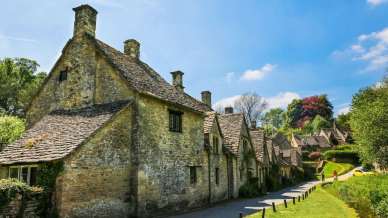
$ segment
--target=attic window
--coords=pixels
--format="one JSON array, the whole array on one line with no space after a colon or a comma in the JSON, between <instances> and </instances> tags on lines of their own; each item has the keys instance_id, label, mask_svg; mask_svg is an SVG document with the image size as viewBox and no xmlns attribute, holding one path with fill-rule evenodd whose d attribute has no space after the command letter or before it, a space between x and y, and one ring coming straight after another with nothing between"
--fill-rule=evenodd
<instances>
[{"instance_id":1,"label":"attic window","mask_svg":"<svg viewBox=\"0 0 388 218\"><path fill-rule=\"evenodd\" d=\"M66 69L61 71L60 70L59 78L59 82L63 82L63 81L67 80L67 78L68 70Z\"/></svg>"}]
</instances>

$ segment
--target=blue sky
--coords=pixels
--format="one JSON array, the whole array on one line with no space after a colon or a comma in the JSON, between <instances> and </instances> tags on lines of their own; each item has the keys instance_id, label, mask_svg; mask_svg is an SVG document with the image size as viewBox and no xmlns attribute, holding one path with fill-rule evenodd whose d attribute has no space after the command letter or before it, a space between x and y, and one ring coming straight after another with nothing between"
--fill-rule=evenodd
<instances>
[{"instance_id":1,"label":"blue sky","mask_svg":"<svg viewBox=\"0 0 388 218\"><path fill-rule=\"evenodd\" d=\"M184 79L185 90L195 97L200 98L200 91L209 90L213 93L213 102L223 106L229 104L244 92L253 91L267 99L270 107L284 107L294 98L327 93L335 108L335 112L346 111L353 94L361 88L375 83L382 78L388 65L388 0L327 0L323 1L297 0L246 1L212 0L139 0L123 1L115 0L61 1L43 0L37 1L21 0L3 1L0 16L0 57L26 57L38 60L43 71L49 71L58 57L63 46L72 35L74 12L70 9L86 2L98 10L97 37L116 48L122 51L124 39L134 38L141 42L141 59L148 63L170 82L170 71L179 70L185 72Z\"/></svg>"}]
</instances>

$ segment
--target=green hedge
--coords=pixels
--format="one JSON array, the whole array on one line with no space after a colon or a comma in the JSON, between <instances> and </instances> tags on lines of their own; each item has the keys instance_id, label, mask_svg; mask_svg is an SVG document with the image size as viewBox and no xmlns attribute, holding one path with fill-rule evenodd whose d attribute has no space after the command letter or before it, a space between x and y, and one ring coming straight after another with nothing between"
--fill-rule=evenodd
<instances>
[{"instance_id":1,"label":"green hedge","mask_svg":"<svg viewBox=\"0 0 388 218\"><path fill-rule=\"evenodd\" d=\"M327 186L327 190L341 199L348 203L351 207L355 208L361 217L375 217L384 218L388 217L388 175L379 175L375 176L371 176L353 177L346 181L342 182L336 182L331 185Z\"/></svg>"},{"instance_id":2,"label":"green hedge","mask_svg":"<svg viewBox=\"0 0 388 218\"><path fill-rule=\"evenodd\" d=\"M324 151L323 155L326 160L332 160L336 162L346 162L359 163L359 158L358 153L354 151L342 150L329 150L325 152Z\"/></svg>"},{"instance_id":3,"label":"green hedge","mask_svg":"<svg viewBox=\"0 0 388 218\"><path fill-rule=\"evenodd\" d=\"M16 195L17 194L26 195L36 193L42 193L44 189L37 187L33 187L29 186L26 184L15 179L1 179L0 182L0 208L7 205Z\"/></svg>"}]
</instances>

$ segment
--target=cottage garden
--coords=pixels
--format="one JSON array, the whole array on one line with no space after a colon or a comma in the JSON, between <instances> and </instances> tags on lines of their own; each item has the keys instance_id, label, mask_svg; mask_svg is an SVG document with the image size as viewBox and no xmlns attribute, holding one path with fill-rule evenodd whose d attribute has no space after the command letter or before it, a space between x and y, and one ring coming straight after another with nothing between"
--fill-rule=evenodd
<instances>
[{"instance_id":1,"label":"cottage garden","mask_svg":"<svg viewBox=\"0 0 388 218\"><path fill-rule=\"evenodd\" d=\"M5 58L0 61L1 90L0 99L0 217L144 217L165 216L189 211L232 199L257 197L304 181L345 174L358 165L384 173L388 164L386 124L377 121L386 119L387 86L365 88L354 96L351 113L333 118L333 107L325 95L313 96L293 101L284 112L281 108L269 110L259 119L241 108L241 104L217 112L213 109L211 92L203 90L201 102L185 93L182 70L171 72L172 81L171 85L148 65L140 60L140 43L133 39L125 40L122 52L97 39L95 32L96 28L97 11L89 5L82 5L73 9L75 13L74 33L63 49L61 55L49 74L36 72L38 64L34 61L22 58ZM361 217L388 217L386 177L377 173L373 176L352 178L348 181L329 183L319 188L304 202L277 212L268 212L267 217L305 217L317 217L326 211L329 216L357 217L354 208ZM257 94L247 93L240 98L257 100ZM327 200L336 204L322 206ZM257 127L257 121L261 122L261 127Z\"/></svg>"}]
</instances>

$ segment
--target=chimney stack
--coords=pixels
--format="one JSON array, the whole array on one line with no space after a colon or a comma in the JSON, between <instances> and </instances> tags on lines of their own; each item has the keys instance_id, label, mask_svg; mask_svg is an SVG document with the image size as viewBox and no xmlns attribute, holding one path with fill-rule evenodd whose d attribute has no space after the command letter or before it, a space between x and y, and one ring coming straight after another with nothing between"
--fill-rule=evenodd
<instances>
[{"instance_id":1,"label":"chimney stack","mask_svg":"<svg viewBox=\"0 0 388 218\"><path fill-rule=\"evenodd\" d=\"M173 86L177 88L178 90L182 91L184 90L183 81L183 77L184 73L180 71L173 71L175 72L171 72L172 76L172 82Z\"/></svg>"},{"instance_id":2,"label":"chimney stack","mask_svg":"<svg viewBox=\"0 0 388 218\"><path fill-rule=\"evenodd\" d=\"M232 107L228 106L230 107L225 107L225 114L233 114L233 107Z\"/></svg>"},{"instance_id":3,"label":"chimney stack","mask_svg":"<svg viewBox=\"0 0 388 218\"><path fill-rule=\"evenodd\" d=\"M201 94L202 98L202 102L207 105L209 106L210 109L212 107L211 102L211 92L209 91L202 91Z\"/></svg>"},{"instance_id":4,"label":"chimney stack","mask_svg":"<svg viewBox=\"0 0 388 218\"><path fill-rule=\"evenodd\" d=\"M86 4L77 7L72 9L75 13L74 30L74 37L81 37L86 33L87 33L92 36L95 37L96 25L97 13L98 13L95 9L90 6Z\"/></svg>"},{"instance_id":5,"label":"chimney stack","mask_svg":"<svg viewBox=\"0 0 388 218\"><path fill-rule=\"evenodd\" d=\"M124 53L129 56L136 59L139 59L140 55L140 44L137 40L133 39L129 39L124 42Z\"/></svg>"}]
</instances>

